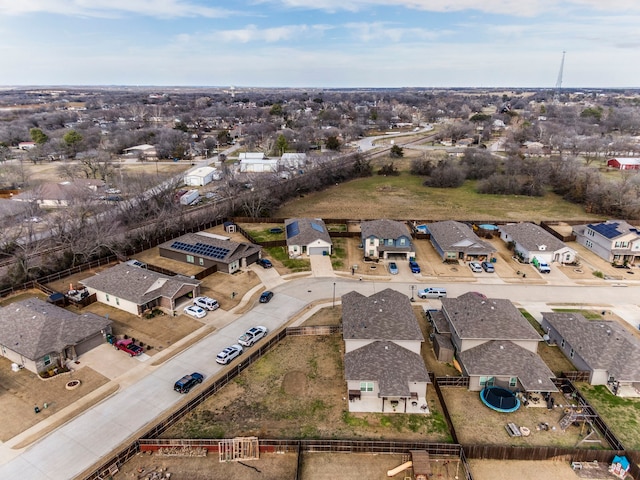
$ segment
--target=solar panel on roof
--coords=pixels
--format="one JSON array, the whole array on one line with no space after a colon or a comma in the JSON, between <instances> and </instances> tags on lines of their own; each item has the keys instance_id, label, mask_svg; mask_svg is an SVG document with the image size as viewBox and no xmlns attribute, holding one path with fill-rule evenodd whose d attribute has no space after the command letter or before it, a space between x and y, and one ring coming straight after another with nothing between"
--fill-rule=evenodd
<instances>
[{"instance_id":1,"label":"solar panel on roof","mask_svg":"<svg viewBox=\"0 0 640 480\"><path fill-rule=\"evenodd\" d=\"M319 224L312 222L311 223L311 227L315 230L321 233L324 233L324 229Z\"/></svg>"},{"instance_id":2,"label":"solar panel on roof","mask_svg":"<svg viewBox=\"0 0 640 480\"><path fill-rule=\"evenodd\" d=\"M290 238L294 236L299 234L299 228L298 221L294 221L286 226L286 234L287 238Z\"/></svg>"},{"instance_id":3,"label":"solar panel on roof","mask_svg":"<svg viewBox=\"0 0 640 480\"><path fill-rule=\"evenodd\" d=\"M222 259L226 257L231 249L199 243L193 245L177 241L171 244L171 248L181 250L190 253L195 253L201 255L207 256L218 259Z\"/></svg>"}]
</instances>

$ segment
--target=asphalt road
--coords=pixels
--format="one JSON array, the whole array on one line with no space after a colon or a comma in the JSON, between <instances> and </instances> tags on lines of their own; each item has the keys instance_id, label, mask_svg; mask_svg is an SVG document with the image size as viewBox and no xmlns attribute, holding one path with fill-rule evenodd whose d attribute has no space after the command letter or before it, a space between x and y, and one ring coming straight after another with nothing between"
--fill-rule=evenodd
<instances>
[{"instance_id":1,"label":"asphalt road","mask_svg":"<svg viewBox=\"0 0 640 480\"><path fill-rule=\"evenodd\" d=\"M14 478L46 480L74 478L109 454L131 435L151 422L164 411L184 398L172 389L173 383L185 374L197 371L209 377L226 367L214 363L215 355L223 348L235 342L246 329L255 325L264 325L272 331L287 322L313 301L332 302L335 287L335 299L353 289L367 296L386 288L392 288L411 296L411 286L417 284L397 281L378 282L337 277L309 278L286 281L273 288L275 295L269 304L261 304L159 366L144 365L135 374L139 379L106 399L22 451L10 450L7 445L0 446L0 479ZM519 305L531 310L534 316L556 304L596 304L620 314L632 325L640 324L640 310L635 303L640 296L640 285L618 286L529 285L461 283L437 283L447 289L450 296L456 296L469 291L478 291L495 298L507 298Z\"/></svg>"}]
</instances>

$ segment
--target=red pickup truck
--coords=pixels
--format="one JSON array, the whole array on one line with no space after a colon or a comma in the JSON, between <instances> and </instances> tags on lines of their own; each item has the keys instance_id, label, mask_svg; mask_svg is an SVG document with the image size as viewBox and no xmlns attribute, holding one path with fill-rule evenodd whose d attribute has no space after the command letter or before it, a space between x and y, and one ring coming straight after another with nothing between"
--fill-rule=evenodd
<instances>
[{"instance_id":1,"label":"red pickup truck","mask_svg":"<svg viewBox=\"0 0 640 480\"><path fill-rule=\"evenodd\" d=\"M143 353L143 348L135 344L132 339L122 339L116 341L114 345L115 348L123 351L127 353L132 357L137 356Z\"/></svg>"}]
</instances>

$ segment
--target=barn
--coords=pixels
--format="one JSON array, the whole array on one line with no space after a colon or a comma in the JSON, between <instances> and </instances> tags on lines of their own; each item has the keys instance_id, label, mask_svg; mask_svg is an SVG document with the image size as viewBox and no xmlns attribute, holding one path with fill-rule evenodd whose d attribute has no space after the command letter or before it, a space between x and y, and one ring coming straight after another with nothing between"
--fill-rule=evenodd
<instances>
[{"instance_id":1,"label":"barn","mask_svg":"<svg viewBox=\"0 0 640 480\"><path fill-rule=\"evenodd\" d=\"M621 170L640 170L640 158L629 158L614 158L607 160L607 166L611 168L615 168Z\"/></svg>"}]
</instances>

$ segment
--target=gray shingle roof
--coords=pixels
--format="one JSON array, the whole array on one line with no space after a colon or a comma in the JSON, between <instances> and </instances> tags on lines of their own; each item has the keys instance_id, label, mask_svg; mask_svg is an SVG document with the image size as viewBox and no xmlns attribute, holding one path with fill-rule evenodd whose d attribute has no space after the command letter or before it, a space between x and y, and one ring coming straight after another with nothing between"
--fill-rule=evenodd
<instances>
[{"instance_id":1,"label":"gray shingle roof","mask_svg":"<svg viewBox=\"0 0 640 480\"><path fill-rule=\"evenodd\" d=\"M500 231L506 232L513 240L524 247L530 252L543 251L554 252L562 249L566 247L565 243L558 239L538 225L528 222L521 222L523 223L500 225Z\"/></svg>"},{"instance_id":2,"label":"gray shingle roof","mask_svg":"<svg viewBox=\"0 0 640 480\"><path fill-rule=\"evenodd\" d=\"M386 289L368 297L354 291L348 293L342 296L342 309L343 339L404 340L410 340L425 341L419 327L408 296L391 289Z\"/></svg>"},{"instance_id":3,"label":"gray shingle roof","mask_svg":"<svg viewBox=\"0 0 640 480\"><path fill-rule=\"evenodd\" d=\"M427 224L428 231L433 239L440 247L445 252L450 251L463 252L469 255L489 255L497 251L491 244L480 239L469 226L463 223L455 221L443 221Z\"/></svg>"},{"instance_id":4,"label":"gray shingle roof","mask_svg":"<svg viewBox=\"0 0 640 480\"><path fill-rule=\"evenodd\" d=\"M162 297L173 298L184 285L198 286L201 282L180 275L168 276L143 268L133 266L122 263L98 273L94 276L80 281L84 285L88 287L140 305L144 305L152 300Z\"/></svg>"},{"instance_id":5,"label":"gray shingle roof","mask_svg":"<svg viewBox=\"0 0 640 480\"><path fill-rule=\"evenodd\" d=\"M75 345L112 324L111 320L91 313L86 313L79 315L36 298L18 301L0 309L0 344L1 344L31 360L36 360L47 354L54 352L58 353L68 346Z\"/></svg>"},{"instance_id":6,"label":"gray shingle roof","mask_svg":"<svg viewBox=\"0 0 640 480\"><path fill-rule=\"evenodd\" d=\"M240 243L229 240L224 240L206 235L206 232L190 233L161 244L159 248L167 249L173 251L181 253L189 253L185 251L171 246L176 242L180 242L194 246L198 243L229 250L223 258L211 257L202 252L196 255L203 257L210 258L220 263L229 264L239 259L248 257L261 250L262 246L244 242Z\"/></svg>"},{"instance_id":7,"label":"gray shingle roof","mask_svg":"<svg viewBox=\"0 0 640 480\"><path fill-rule=\"evenodd\" d=\"M490 341L458 354L459 358L468 374L475 376L502 376L517 377L526 391L541 392L558 391L551 379L555 377L553 373L537 354L521 347L510 341Z\"/></svg>"},{"instance_id":8,"label":"gray shingle roof","mask_svg":"<svg viewBox=\"0 0 640 480\"><path fill-rule=\"evenodd\" d=\"M361 224L361 238L366 238L373 237L381 239L396 239L402 236L405 236L411 238L411 235L408 226L403 222L385 219L378 219L380 220L363 221Z\"/></svg>"},{"instance_id":9,"label":"gray shingle roof","mask_svg":"<svg viewBox=\"0 0 640 480\"><path fill-rule=\"evenodd\" d=\"M575 312L543 312L543 318L567 341L578 355L593 369L605 370L618 380L640 382L640 342L616 322L599 320L595 321L587 320L582 314Z\"/></svg>"},{"instance_id":10,"label":"gray shingle roof","mask_svg":"<svg viewBox=\"0 0 640 480\"><path fill-rule=\"evenodd\" d=\"M376 341L353 351L346 353L344 359L346 381L378 381L380 397L410 397L409 382L424 382L429 383L429 376L423 360L421 356L389 341Z\"/></svg>"},{"instance_id":11,"label":"gray shingle roof","mask_svg":"<svg viewBox=\"0 0 640 480\"><path fill-rule=\"evenodd\" d=\"M323 220L318 218L294 218L285 220L285 230L287 233L287 245L307 245L317 240L321 240L332 245L332 241L325 224ZM289 238L288 234L290 230L286 227L297 222L297 234L293 235Z\"/></svg>"},{"instance_id":12,"label":"gray shingle roof","mask_svg":"<svg viewBox=\"0 0 640 480\"><path fill-rule=\"evenodd\" d=\"M508 299L501 299L483 298L473 292L468 292L456 298L442 298L442 309L450 323L461 339L516 340L541 340L540 336L515 306Z\"/></svg>"}]
</instances>

